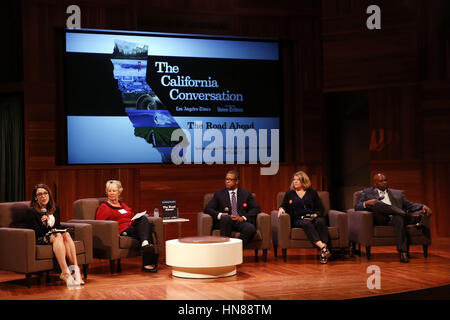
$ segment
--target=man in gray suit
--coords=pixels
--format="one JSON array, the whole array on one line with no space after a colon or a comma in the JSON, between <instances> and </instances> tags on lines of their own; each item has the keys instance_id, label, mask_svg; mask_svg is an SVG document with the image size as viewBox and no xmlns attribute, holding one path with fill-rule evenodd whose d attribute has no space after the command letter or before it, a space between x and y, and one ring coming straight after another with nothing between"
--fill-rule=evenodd
<instances>
[{"instance_id":1,"label":"man in gray suit","mask_svg":"<svg viewBox=\"0 0 450 320\"><path fill-rule=\"evenodd\" d=\"M407 200L404 194L400 190L388 189L387 178L383 173L377 173L373 178L374 187L370 188L364 189L360 201L355 206L355 210L365 210L373 212L374 225L390 225L394 227L397 241L397 249L400 255L400 262L409 262L407 253L408 247L408 243L406 227L406 215L411 212L423 210L426 215L431 215L431 209L425 205L411 202Z\"/></svg>"}]
</instances>

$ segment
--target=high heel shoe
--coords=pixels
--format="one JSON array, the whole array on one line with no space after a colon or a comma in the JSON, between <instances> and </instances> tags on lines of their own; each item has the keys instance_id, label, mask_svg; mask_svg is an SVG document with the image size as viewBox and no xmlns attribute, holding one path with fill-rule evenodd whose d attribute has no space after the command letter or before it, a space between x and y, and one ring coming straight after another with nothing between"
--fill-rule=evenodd
<instances>
[{"instance_id":1,"label":"high heel shoe","mask_svg":"<svg viewBox=\"0 0 450 320\"><path fill-rule=\"evenodd\" d=\"M330 251L327 248L327 246L324 246L321 250L321 251L320 255L319 260L321 264L326 264L328 261L328 259L331 255Z\"/></svg>"},{"instance_id":2,"label":"high heel shoe","mask_svg":"<svg viewBox=\"0 0 450 320\"><path fill-rule=\"evenodd\" d=\"M75 285L75 281L71 275L70 273L61 273L59 277L60 277L60 279L66 282L66 285L71 286Z\"/></svg>"},{"instance_id":3,"label":"high heel shoe","mask_svg":"<svg viewBox=\"0 0 450 320\"><path fill-rule=\"evenodd\" d=\"M76 266L74 270L74 279L75 283L80 285L84 285L85 283L82 278L81 275L81 274L80 270L78 266Z\"/></svg>"},{"instance_id":4,"label":"high heel shoe","mask_svg":"<svg viewBox=\"0 0 450 320\"><path fill-rule=\"evenodd\" d=\"M158 260L159 256L160 255L152 253L154 254L148 253L143 255L142 260L142 266L143 264L142 270L146 272L149 272L156 273L158 268Z\"/></svg>"}]
</instances>

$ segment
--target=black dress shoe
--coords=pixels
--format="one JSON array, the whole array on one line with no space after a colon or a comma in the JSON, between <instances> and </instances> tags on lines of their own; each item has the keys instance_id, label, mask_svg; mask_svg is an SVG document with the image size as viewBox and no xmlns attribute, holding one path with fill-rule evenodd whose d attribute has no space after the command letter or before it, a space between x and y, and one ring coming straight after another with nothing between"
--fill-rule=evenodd
<instances>
[{"instance_id":1,"label":"black dress shoe","mask_svg":"<svg viewBox=\"0 0 450 320\"><path fill-rule=\"evenodd\" d=\"M408 263L409 261L408 256L406 252L400 252L400 262L404 263Z\"/></svg>"},{"instance_id":2,"label":"black dress shoe","mask_svg":"<svg viewBox=\"0 0 450 320\"><path fill-rule=\"evenodd\" d=\"M150 268L150 266L144 266L142 267L142 271L148 272L155 273L157 272L157 268L158 268L156 264L155 266L154 266Z\"/></svg>"}]
</instances>

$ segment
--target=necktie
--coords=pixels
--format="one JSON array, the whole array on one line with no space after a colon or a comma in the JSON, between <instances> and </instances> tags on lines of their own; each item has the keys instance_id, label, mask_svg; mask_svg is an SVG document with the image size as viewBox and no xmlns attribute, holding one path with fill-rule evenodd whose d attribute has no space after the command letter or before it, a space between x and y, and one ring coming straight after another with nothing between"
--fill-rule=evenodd
<instances>
[{"instance_id":1,"label":"necktie","mask_svg":"<svg viewBox=\"0 0 450 320\"><path fill-rule=\"evenodd\" d=\"M235 192L231 192L231 198L232 214L234 216L238 216L237 207L237 203L236 196Z\"/></svg>"}]
</instances>

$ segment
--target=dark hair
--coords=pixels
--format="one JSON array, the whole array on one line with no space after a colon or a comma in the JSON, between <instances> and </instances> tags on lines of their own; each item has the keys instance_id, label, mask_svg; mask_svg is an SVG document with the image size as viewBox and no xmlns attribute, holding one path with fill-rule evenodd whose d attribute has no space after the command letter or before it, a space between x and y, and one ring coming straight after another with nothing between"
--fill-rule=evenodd
<instances>
[{"instance_id":1,"label":"dark hair","mask_svg":"<svg viewBox=\"0 0 450 320\"><path fill-rule=\"evenodd\" d=\"M41 209L39 204L37 200L37 189L41 188L45 189L48 193L49 199L49 201L46 207L48 214L52 214L54 213L56 209L53 197L49 187L47 185L43 184L38 184L33 188L31 202L29 207L33 207L36 211L40 212Z\"/></svg>"},{"instance_id":2,"label":"dark hair","mask_svg":"<svg viewBox=\"0 0 450 320\"><path fill-rule=\"evenodd\" d=\"M239 180L240 179L240 175L238 171L233 170L229 170L226 174L233 174L236 180Z\"/></svg>"}]
</instances>

